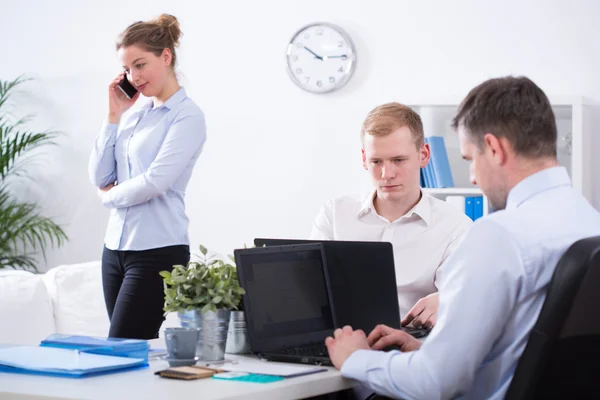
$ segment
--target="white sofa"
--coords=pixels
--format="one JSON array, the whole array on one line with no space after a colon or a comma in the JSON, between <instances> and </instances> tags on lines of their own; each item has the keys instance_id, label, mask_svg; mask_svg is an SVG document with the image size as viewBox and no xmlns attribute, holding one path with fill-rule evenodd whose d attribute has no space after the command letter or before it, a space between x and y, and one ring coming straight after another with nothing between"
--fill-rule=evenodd
<instances>
[{"instance_id":1,"label":"white sofa","mask_svg":"<svg viewBox=\"0 0 600 400\"><path fill-rule=\"evenodd\" d=\"M0 270L0 344L37 344L52 333L76 334L107 337L109 328L109 321L104 302L101 279L100 261L79 264L58 266L43 274L34 274L26 271ZM161 327L161 334L166 326L178 326L177 316L171 313Z\"/></svg>"}]
</instances>

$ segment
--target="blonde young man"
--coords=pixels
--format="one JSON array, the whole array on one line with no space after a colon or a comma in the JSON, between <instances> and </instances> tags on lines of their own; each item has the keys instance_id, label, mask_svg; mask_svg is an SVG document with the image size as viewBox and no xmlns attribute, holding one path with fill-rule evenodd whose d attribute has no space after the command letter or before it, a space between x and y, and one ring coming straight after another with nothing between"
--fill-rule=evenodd
<instances>
[{"instance_id":1,"label":"blonde young man","mask_svg":"<svg viewBox=\"0 0 600 400\"><path fill-rule=\"evenodd\" d=\"M375 189L362 199L347 196L331 200L323 206L314 222L311 239L328 240L388 241L393 244L398 296L403 325L410 323L414 326L432 327L436 323L438 299L437 292L441 276L441 265L455 249L472 223L466 215L447 203L424 194L420 187L420 169L428 164L430 157L430 148L424 141L423 125L420 116L409 107L398 103L390 103L376 107L367 115L361 130L363 167L370 173Z\"/></svg>"}]
</instances>

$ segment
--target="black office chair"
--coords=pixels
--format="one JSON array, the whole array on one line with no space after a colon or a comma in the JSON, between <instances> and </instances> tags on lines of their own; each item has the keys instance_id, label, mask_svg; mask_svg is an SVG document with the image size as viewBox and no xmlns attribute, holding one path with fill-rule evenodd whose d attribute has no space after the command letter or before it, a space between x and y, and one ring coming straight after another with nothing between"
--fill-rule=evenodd
<instances>
[{"instance_id":1,"label":"black office chair","mask_svg":"<svg viewBox=\"0 0 600 400\"><path fill-rule=\"evenodd\" d=\"M600 236L577 241L567 251L558 263L548 290L547 296L523 354L518 364L506 397L509 400L561 398L583 399L588 398L600 399Z\"/></svg>"}]
</instances>

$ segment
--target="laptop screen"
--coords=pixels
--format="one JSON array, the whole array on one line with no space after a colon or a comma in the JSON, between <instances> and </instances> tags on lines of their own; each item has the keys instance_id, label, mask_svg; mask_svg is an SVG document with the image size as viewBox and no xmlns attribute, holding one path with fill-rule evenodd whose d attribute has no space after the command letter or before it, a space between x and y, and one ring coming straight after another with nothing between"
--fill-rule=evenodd
<instances>
[{"instance_id":1,"label":"laptop screen","mask_svg":"<svg viewBox=\"0 0 600 400\"><path fill-rule=\"evenodd\" d=\"M239 274L242 285L246 291L244 298L247 322L252 342L275 343L285 346L293 346L314 341L320 341L332 332L334 327L331 309L325 281L321 247L317 245L301 245L299 246L278 246L278 248L262 248L242 250L236 253Z\"/></svg>"},{"instance_id":2,"label":"laptop screen","mask_svg":"<svg viewBox=\"0 0 600 400\"><path fill-rule=\"evenodd\" d=\"M337 241L327 240L323 241L288 239L255 238L255 246L276 246L311 243L323 243L325 269L329 282L330 299L336 327L349 325L356 329L361 329L368 334L379 324L384 324L396 329L400 329L400 312L398 304L394 257L392 243L384 242Z\"/></svg>"}]
</instances>

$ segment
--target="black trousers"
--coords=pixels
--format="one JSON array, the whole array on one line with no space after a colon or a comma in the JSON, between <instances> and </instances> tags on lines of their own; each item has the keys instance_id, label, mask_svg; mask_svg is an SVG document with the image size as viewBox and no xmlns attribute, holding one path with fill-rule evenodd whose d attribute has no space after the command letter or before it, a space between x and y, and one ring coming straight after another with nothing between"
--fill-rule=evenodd
<instances>
[{"instance_id":1,"label":"black trousers","mask_svg":"<svg viewBox=\"0 0 600 400\"><path fill-rule=\"evenodd\" d=\"M189 246L183 245L178 245L154 249L139 251L117 251L104 248L102 256L102 276L104 296L110 322L109 337L143 339L147 340L157 338L160 327L163 321L164 291L163 279L158 272L165 270L171 271L173 266L178 264L187 265L190 258Z\"/></svg>"}]
</instances>

